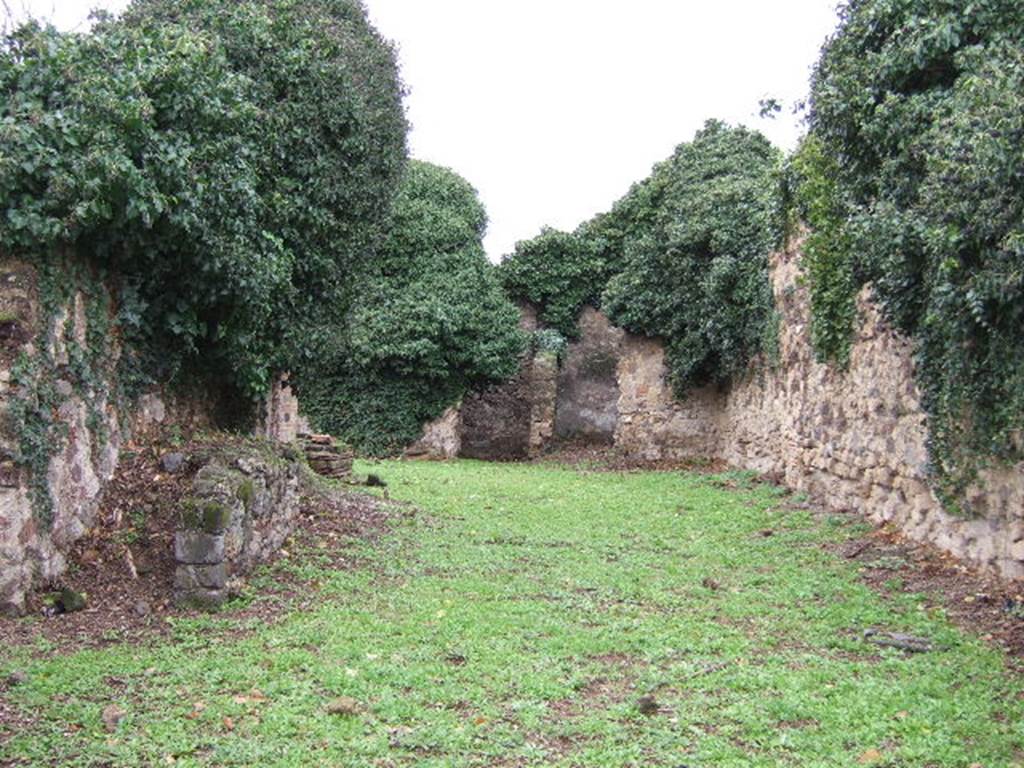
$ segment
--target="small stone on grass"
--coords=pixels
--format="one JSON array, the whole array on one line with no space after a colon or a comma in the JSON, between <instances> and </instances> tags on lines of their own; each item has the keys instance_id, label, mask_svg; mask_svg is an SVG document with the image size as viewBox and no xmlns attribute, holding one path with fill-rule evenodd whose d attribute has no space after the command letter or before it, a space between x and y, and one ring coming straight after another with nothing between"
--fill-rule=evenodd
<instances>
[{"instance_id":1,"label":"small stone on grass","mask_svg":"<svg viewBox=\"0 0 1024 768\"><path fill-rule=\"evenodd\" d=\"M356 700L350 697L343 696L336 698L329 702L326 708L327 713L331 715L347 717L352 717L360 715L363 711L362 705Z\"/></svg>"}]
</instances>

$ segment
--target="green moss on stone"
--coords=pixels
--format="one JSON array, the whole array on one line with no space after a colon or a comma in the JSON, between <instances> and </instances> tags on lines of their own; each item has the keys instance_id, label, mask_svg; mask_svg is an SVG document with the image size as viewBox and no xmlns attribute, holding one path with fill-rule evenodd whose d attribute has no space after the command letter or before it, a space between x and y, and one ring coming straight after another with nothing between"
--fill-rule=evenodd
<instances>
[{"instance_id":1,"label":"green moss on stone","mask_svg":"<svg viewBox=\"0 0 1024 768\"><path fill-rule=\"evenodd\" d=\"M225 530L230 525L231 519L231 510L225 505L218 502L210 501L205 504L203 508L203 520L202 529L208 533L217 533Z\"/></svg>"},{"instance_id":2,"label":"green moss on stone","mask_svg":"<svg viewBox=\"0 0 1024 768\"><path fill-rule=\"evenodd\" d=\"M219 502L213 501L200 502L195 499L188 499L183 502L180 513L182 525L186 530L200 531L211 534L215 534L224 531L230 525L232 513L229 507Z\"/></svg>"},{"instance_id":3,"label":"green moss on stone","mask_svg":"<svg viewBox=\"0 0 1024 768\"><path fill-rule=\"evenodd\" d=\"M255 494L255 487L252 479L246 479L236 488L236 497L241 500L247 512L250 510Z\"/></svg>"}]
</instances>

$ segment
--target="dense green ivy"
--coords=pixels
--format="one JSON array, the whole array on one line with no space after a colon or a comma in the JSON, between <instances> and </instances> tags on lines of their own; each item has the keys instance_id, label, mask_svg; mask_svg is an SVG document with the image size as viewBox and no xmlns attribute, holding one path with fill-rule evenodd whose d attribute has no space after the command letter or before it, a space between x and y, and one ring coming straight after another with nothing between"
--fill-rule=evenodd
<instances>
[{"instance_id":1,"label":"dense green ivy","mask_svg":"<svg viewBox=\"0 0 1024 768\"><path fill-rule=\"evenodd\" d=\"M680 145L671 158L656 167L651 177L631 193L645 201L637 213L645 225L625 239L623 269L609 281L602 303L613 322L635 333L665 338L670 379L678 392L710 382L723 383L744 371L752 358L774 337L774 305L768 273L768 255L782 244L783 224L778 178L782 156L761 133L710 121L692 142Z\"/></svg>"},{"instance_id":2,"label":"dense green ivy","mask_svg":"<svg viewBox=\"0 0 1024 768\"><path fill-rule=\"evenodd\" d=\"M132 307L133 332L159 354L149 355L150 375L168 380L198 371L225 379L250 395L263 392L271 372L314 352L321 333L329 336L332 319L342 313L353 274L371 253L405 160L405 122L394 52L369 25L359 0L136 0L122 20L106 20L88 35L64 35L36 25L25 26L6 39L0 57L0 194L6 213L0 220L0 248L28 259L69 244L119 281Z\"/></svg>"},{"instance_id":3,"label":"dense green ivy","mask_svg":"<svg viewBox=\"0 0 1024 768\"><path fill-rule=\"evenodd\" d=\"M383 455L400 449L419 436L424 422L438 416L470 388L513 376L526 341L518 326L518 310L502 293L495 269L487 260L481 245L487 217L474 189L453 171L426 163L411 161L396 200L387 235L374 259L375 267L360 278L343 332L326 343L316 363L297 369L295 376L304 407L317 426L347 439L363 452Z\"/></svg>"},{"instance_id":4,"label":"dense green ivy","mask_svg":"<svg viewBox=\"0 0 1024 768\"><path fill-rule=\"evenodd\" d=\"M838 164L834 157L825 154L820 141L815 136L807 136L789 160L785 175L785 189L790 210L798 213L797 227L804 225L809 228L804 236L801 265L810 294L811 312L810 328L813 346L820 360L833 362L844 367L849 360L856 317L856 295L857 291L848 233L845 226L846 209L838 180Z\"/></svg>"},{"instance_id":5,"label":"dense green ivy","mask_svg":"<svg viewBox=\"0 0 1024 768\"><path fill-rule=\"evenodd\" d=\"M776 325L768 271L768 254L782 243L783 222L778 175L782 156L762 134L710 120L692 142L681 144L670 158L656 166L651 176L637 184L607 212L582 225L572 234L546 230L536 239L518 244L515 252L501 266L504 284L512 296L537 304L541 321L570 337L576 337L578 312L586 303L604 308L614 322L633 332L665 338L672 381L680 393L693 386L726 381L744 369L753 356L771 345Z\"/></svg>"},{"instance_id":6,"label":"dense green ivy","mask_svg":"<svg viewBox=\"0 0 1024 768\"><path fill-rule=\"evenodd\" d=\"M500 268L501 279L506 291L516 299L530 302L538 308L538 320L568 338L576 338L578 334L577 318L584 305L597 305L609 277L607 266L591 242L577 234L546 228L532 240L518 242L513 255L502 262Z\"/></svg>"},{"instance_id":7,"label":"dense green ivy","mask_svg":"<svg viewBox=\"0 0 1024 768\"><path fill-rule=\"evenodd\" d=\"M818 233L829 228L812 259L821 269L811 275L812 291L820 298L816 321L829 329L817 335L826 353L842 355L839 337L850 332L852 319L845 307L858 287L870 281L889 318L916 341L919 383L930 426L932 463L941 489L950 501L959 498L980 467L991 461L1013 461L1024 457L1024 202L1024 19L1017 0L857 0L843 6L841 27L825 48L812 83L810 153L831 159L832 167L810 174L819 189L804 195L804 205Z\"/></svg>"}]
</instances>

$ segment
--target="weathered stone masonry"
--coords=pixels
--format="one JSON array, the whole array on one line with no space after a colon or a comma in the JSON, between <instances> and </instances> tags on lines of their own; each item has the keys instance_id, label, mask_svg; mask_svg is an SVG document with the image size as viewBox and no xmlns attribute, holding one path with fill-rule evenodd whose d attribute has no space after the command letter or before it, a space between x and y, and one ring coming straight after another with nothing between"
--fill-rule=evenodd
<instances>
[{"instance_id":1,"label":"weathered stone masonry","mask_svg":"<svg viewBox=\"0 0 1024 768\"><path fill-rule=\"evenodd\" d=\"M301 466L297 449L272 450L268 445L225 447L210 458L193 479L191 497L183 500L179 527L175 536L175 598L178 603L206 609L219 607L227 600L229 578L243 575L277 551L294 529L299 509L299 489Z\"/></svg>"},{"instance_id":2,"label":"weathered stone masonry","mask_svg":"<svg viewBox=\"0 0 1024 768\"><path fill-rule=\"evenodd\" d=\"M116 331L108 336L105 361L85 387L73 385L76 362L72 350L80 355L95 341L97 317L106 313L106 325L112 323L113 297L104 287L92 286L92 293L74 289L62 305L45 312L41 306L38 274L32 264L0 258L0 422L0 613L19 613L24 609L26 594L30 589L57 580L66 569L65 552L93 527L103 491L116 471L125 435L140 440L169 423L184 429L212 427L222 404L210 392L191 399L151 391L127 408L108 394L118 390L112 375L120 351ZM53 368L43 379L53 401L50 452L42 479L53 503L47 519L42 519L32 497L32 473L19 461L20 426L9 417L18 400L28 394L15 386L14 367L44 360ZM290 440L301 423L293 394L283 379L274 385L259 432L273 439Z\"/></svg>"},{"instance_id":3,"label":"weathered stone masonry","mask_svg":"<svg viewBox=\"0 0 1024 768\"><path fill-rule=\"evenodd\" d=\"M809 299L799 280L799 250L776 254L772 263L773 290L781 317L780 359L775 366L756 365L727 391L700 390L678 403L665 383L664 351L658 342L627 335L618 371L620 416L614 441L618 447L645 458L719 457L736 466L776 476L789 487L805 493L832 510L856 510L877 523L891 523L916 540L927 542L1012 579L1024 577L1024 465L985 473L969 495L979 517L966 519L949 515L929 487L927 475L927 426L915 381L911 343L887 326L866 287L857 299L859 322L847 371L817 362L811 344Z\"/></svg>"}]
</instances>

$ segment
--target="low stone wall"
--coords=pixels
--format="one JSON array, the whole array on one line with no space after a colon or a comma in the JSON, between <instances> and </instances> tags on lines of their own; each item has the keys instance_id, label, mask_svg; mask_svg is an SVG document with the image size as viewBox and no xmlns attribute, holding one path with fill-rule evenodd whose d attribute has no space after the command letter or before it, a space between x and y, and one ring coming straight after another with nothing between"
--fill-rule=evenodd
<instances>
[{"instance_id":1,"label":"low stone wall","mask_svg":"<svg viewBox=\"0 0 1024 768\"><path fill-rule=\"evenodd\" d=\"M197 473L192 484L192 496L182 502L180 524L175 536L175 599L178 604L207 609L219 608L227 599L229 579L246 573L278 551L295 527L299 510L299 484L302 465L298 451L293 448L276 449L269 443L217 449Z\"/></svg>"},{"instance_id":2,"label":"low stone wall","mask_svg":"<svg viewBox=\"0 0 1024 768\"><path fill-rule=\"evenodd\" d=\"M114 294L69 254L66 273L50 276L44 292L35 266L14 259L0 259L0 544L0 613L17 614L24 610L26 591L59 578L66 568L65 552L93 527L102 492L114 475L125 440L145 440L172 426L183 432L216 425L225 414L237 411L237 404L204 391L193 396L152 391L129 404L118 399L117 363L121 355ZM268 413L258 431L283 439L294 431L294 399L280 383L269 399Z\"/></svg>"}]
</instances>

